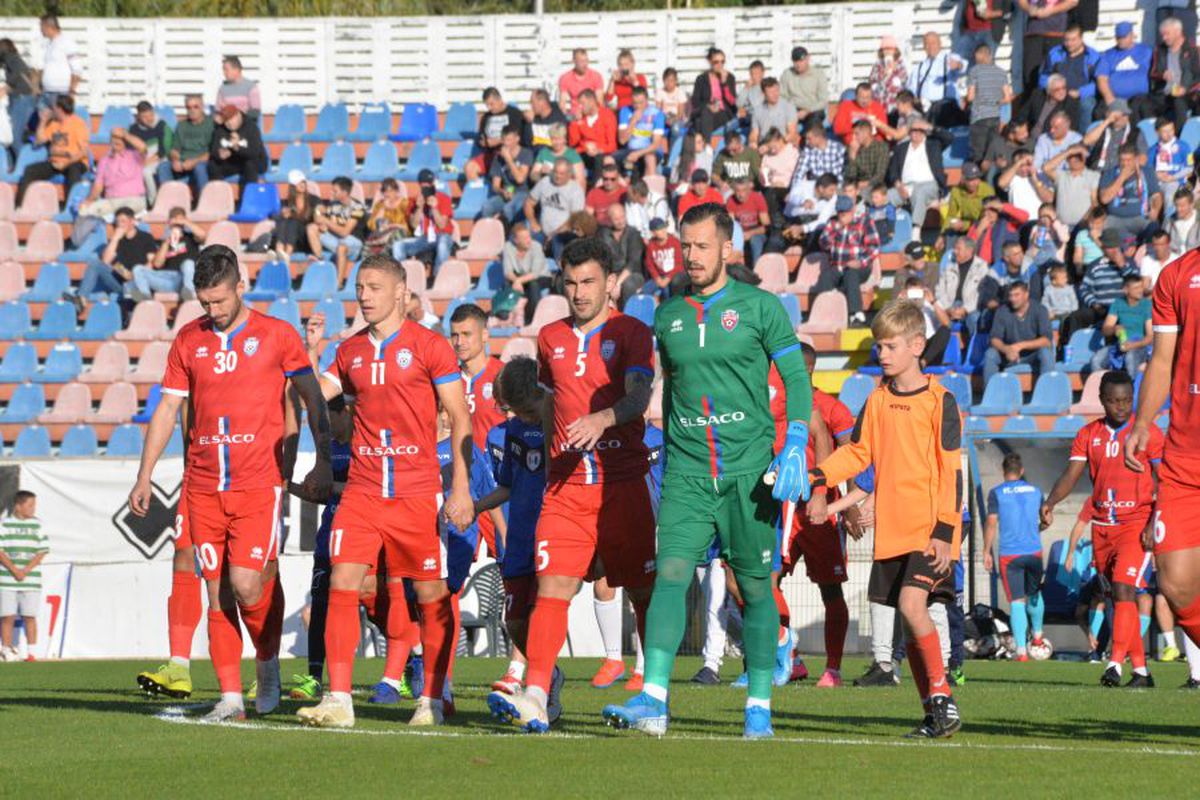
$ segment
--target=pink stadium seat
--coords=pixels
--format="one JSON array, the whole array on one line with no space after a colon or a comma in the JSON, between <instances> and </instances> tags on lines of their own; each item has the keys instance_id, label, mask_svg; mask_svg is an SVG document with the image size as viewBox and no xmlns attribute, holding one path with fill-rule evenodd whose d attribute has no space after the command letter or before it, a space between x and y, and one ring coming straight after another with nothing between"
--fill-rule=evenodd
<instances>
[{"instance_id":1,"label":"pink stadium seat","mask_svg":"<svg viewBox=\"0 0 1200 800\"><path fill-rule=\"evenodd\" d=\"M1099 389L1101 380L1106 370L1096 370L1089 375L1084 384L1079 402L1073 404L1070 408L1070 414L1085 417L1092 417L1102 415L1104 411L1099 399Z\"/></svg>"},{"instance_id":2,"label":"pink stadium seat","mask_svg":"<svg viewBox=\"0 0 1200 800\"><path fill-rule=\"evenodd\" d=\"M169 330L162 334L161 338L165 340L173 340L185 325L194 320L204 316L204 311L198 300L189 300L181 304L176 311L176 316L174 322Z\"/></svg>"},{"instance_id":3,"label":"pink stadium seat","mask_svg":"<svg viewBox=\"0 0 1200 800\"><path fill-rule=\"evenodd\" d=\"M134 384L147 383L157 383L161 381L165 370L170 342L156 341L149 343L144 347L134 368L126 373L126 380Z\"/></svg>"},{"instance_id":4,"label":"pink stadium seat","mask_svg":"<svg viewBox=\"0 0 1200 800\"><path fill-rule=\"evenodd\" d=\"M237 223L226 220L215 222L208 230L204 246L220 244L228 247L236 253L241 250L240 234Z\"/></svg>"},{"instance_id":5,"label":"pink stadium seat","mask_svg":"<svg viewBox=\"0 0 1200 800\"><path fill-rule=\"evenodd\" d=\"M569 315L570 311L567 299L560 295L548 295L539 302L534 312L530 324L519 329L522 337L536 338L541 329L545 325L563 318Z\"/></svg>"},{"instance_id":6,"label":"pink stadium seat","mask_svg":"<svg viewBox=\"0 0 1200 800\"><path fill-rule=\"evenodd\" d=\"M16 258L19 252L19 243L17 231L13 223L5 221L0 221L0 259L9 259Z\"/></svg>"},{"instance_id":7,"label":"pink stadium seat","mask_svg":"<svg viewBox=\"0 0 1200 800\"><path fill-rule=\"evenodd\" d=\"M788 286L788 265L783 255L778 253L763 253L754 266L754 273L762 280L758 288L773 293L779 293L785 291Z\"/></svg>"},{"instance_id":8,"label":"pink stadium seat","mask_svg":"<svg viewBox=\"0 0 1200 800\"><path fill-rule=\"evenodd\" d=\"M873 262L868 280L860 286L862 290L875 290L880 284L882 280L882 268L880 260L877 257Z\"/></svg>"},{"instance_id":9,"label":"pink stadium seat","mask_svg":"<svg viewBox=\"0 0 1200 800\"><path fill-rule=\"evenodd\" d=\"M793 294L808 294L819 278L822 265L828 261L824 253L814 253L804 257L800 264L795 280L787 286L787 291Z\"/></svg>"},{"instance_id":10,"label":"pink stadium seat","mask_svg":"<svg viewBox=\"0 0 1200 800\"><path fill-rule=\"evenodd\" d=\"M250 242L262 236L267 235L272 233L275 227L275 220L267 219L256 223L252 229L249 238ZM259 254L245 254L251 257ZM266 254L261 254L263 258L267 258Z\"/></svg>"},{"instance_id":11,"label":"pink stadium seat","mask_svg":"<svg viewBox=\"0 0 1200 800\"><path fill-rule=\"evenodd\" d=\"M196 208L189 217L195 222L214 222L227 219L235 210L234 191L232 186L224 181L217 180L208 182L202 191Z\"/></svg>"},{"instance_id":12,"label":"pink stadium seat","mask_svg":"<svg viewBox=\"0 0 1200 800\"><path fill-rule=\"evenodd\" d=\"M848 325L848 307L846 297L839 291L834 290L820 293L814 300L809 312L808 320L800 325L797 330L801 333L811 334L820 333L834 333L845 329Z\"/></svg>"},{"instance_id":13,"label":"pink stadium seat","mask_svg":"<svg viewBox=\"0 0 1200 800\"><path fill-rule=\"evenodd\" d=\"M535 342L531 339L516 337L507 340L502 350L500 357L501 361L506 362L517 356L526 356L532 358L536 358L537 351Z\"/></svg>"},{"instance_id":14,"label":"pink stadium seat","mask_svg":"<svg viewBox=\"0 0 1200 800\"><path fill-rule=\"evenodd\" d=\"M424 263L415 259L406 259L401 263L405 270L407 287L410 292L423 293L426 291L426 268Z\"/></svg>"},{"instance_id":15,"label":"pink stadium seat","mask_svg":"<svg viewBox=\"0 0 1200 800\"><path fill-rule=\"evenodd\" d=\"M10 220L14 211L14 201L15 193L13 184L4 183L0 183L0 220Z\"/></svg>"},{"instance_id":16,"label":"pink stadium seat","mask_svg":"<svg viewBox=\"0 0 1200 800\"><path fill-rule=\"evenodd\" d=\"M18 260L24 262L45 262L55 260L63 251L63 239L59 224L44 218L35 224L31 230L25 248L17 256Z\"/></svg>"},{"instance_id":17,"label":"pink stadium seat","mask_svg":"<svg viewBox=\"0 0 1200 800\"><path fill-rule=\"evenodd\" d=\"M432 300L448 300L462 295L469 291L471 286L471 279L469 267L466 262L456 259L449 259L440 266L432 286L426 293L427 297Z\"/></svg>"},{"instance_id":18,"label":"pink stadium seat","mask_svg":"<svg viewBox=\"0 0 1200 800\"><path fill-rule=\"evenodd\" d=\"M667 191L667 181L665 176L658 174L644 176L644 180L651 192L661 196L665 196Z\"/></svg>"},{"instance_id":19,"label":"pink stadium seat","mask_svg":"<svg viewBox=\"0 0 1200 800\"><path fill-rule=\"evenodd\" d=\"M109 341L102 344L98 349L92 361L91 369L80 374L78 379L81 383L88 384L98 383L105 384L123 380L130 367L130 356L127 346L120 342Z\"/></svg>"},{"instance_id":20,"label":"pink stadium seat","mask_svg":"<svg viewBox=\"0 0 1200 800\"><path fill-rule=\"evenodd\" d=\"M188 211L191 207L191 193L189 185L182 181L168 181L159 187L154 206L143 216L143 221L150 223L165 223L172 208L181 207Z\"/></svg>"},{"instance_id":21,"label":"pink stadium seat","mask_svg":"<svg viewBox=\"0 0 1200 800\"><path fill-rule=\"evenodd\" d=\"M18 299L25 290L24 268L18 263L12 260L7 261L0 261L0 303Z\"/></svg>"},{"instance_id":22,"label":"pink stadium seat","mask_svg":"<svg viewBox=\"0 0 1200 800\"><path fill-rule=\"evenodd\" d=\"M34 181L27 189L21 205L12 212L11 219L15 222L34 222L51 219L59 212L57 187L48 181Z\"/></svg>"},{"instance_id":23,"label":"pink stadium seat","mask_svg":"<svg viewBox=\"0 0 1200 800\"><path fill-rule=\"evenodd\" d=\"M370 208L366 201L365 189L362 183L354 179L351 191L351 198L357 200Z\"/></svg>"},{"instance_id":24,"label":"pink stadium seat","mask_svg":"<svg viewBox=\"0 0 1200 800\"><path fill-rule=\"evenodd\" d=\"M456 259L467 260L474 260L479 259L490 260L499 257L504 243L505 237L503 223L496 219L480 219L474 223L467 247L456 254Z\"/></svg>"},{"instance_id":25,"label":"pink stadium seat","mask_svg":"<svg viewBox=\"0 0 1200 800\"><path fill-rule=\"evenodd\" d=\"M75 424L84 420L91 412L91 394L87 386L77 382L67 384L61 388L50 411L40 414L37 419L39 424Z\"/></svg>"},{"instance_id":26,"label":"pink stadium seat","mask_svg":"<svg viewBox=\"0 0 1200 800\"><path fill-rule=\"evenodd\" d=\"M124 341L148 341L160 338L167 329L165 307L159 302L152 300L146 300L140 302L135 306L128 325L125 329L116 333L113 338Z\"/></svg>"},{"instance_id":27,"label":"pink stadium seat","mask_svg":"<svg viewBox=\"0 0 1200 800\"><path fill-rule=\"evenodd\" d=\"M126 424L138 410L138 401L136 388L132 384L125 382L117 382L108 386L104 393L98 410L87 414L85 421L92 424Z\"/></svg>"}]
</instances>

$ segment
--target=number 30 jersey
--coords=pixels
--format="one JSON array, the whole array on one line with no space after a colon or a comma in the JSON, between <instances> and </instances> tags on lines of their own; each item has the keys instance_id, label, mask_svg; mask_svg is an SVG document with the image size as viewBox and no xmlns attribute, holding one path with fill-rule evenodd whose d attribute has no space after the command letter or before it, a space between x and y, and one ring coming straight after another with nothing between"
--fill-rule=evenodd
<instances>
[{"instance_id":1,"label":"number 30 jersey","mask_svg":"<svg viewBox=\"0 0 1200 800\"><path fill-rule=\"evenodd\" d=\"M311 366L301 338L289 324L250 310L247 321L227 332L216 331L208 316L191 322L180 331L170 349L162 385L164 393L190 398L193 416L186 471L189 488L200 491L239 491L280 486L284 427L284 388L287 378L311 372Z\"/></svg>"}]
</instances>

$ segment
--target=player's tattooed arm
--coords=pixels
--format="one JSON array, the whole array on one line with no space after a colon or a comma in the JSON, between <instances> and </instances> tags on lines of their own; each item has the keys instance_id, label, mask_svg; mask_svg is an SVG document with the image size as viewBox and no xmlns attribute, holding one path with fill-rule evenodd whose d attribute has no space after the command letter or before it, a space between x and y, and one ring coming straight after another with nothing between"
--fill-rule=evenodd
<instances>
[{"instance_id":1,"label":"player's tattooed arm","mask_svg":"<svg viewBox=\"0 0 1200 800\"><path fill-rule=\"evenodd\" d=\"M648 407L652 390L652 376L644 371L638 369L627 371L625 379L625 394L610 407L583 416L568 425L567 430L569 446L583 450L591 450L607 429L642 417Z\"/></svg>"}]
</instances>

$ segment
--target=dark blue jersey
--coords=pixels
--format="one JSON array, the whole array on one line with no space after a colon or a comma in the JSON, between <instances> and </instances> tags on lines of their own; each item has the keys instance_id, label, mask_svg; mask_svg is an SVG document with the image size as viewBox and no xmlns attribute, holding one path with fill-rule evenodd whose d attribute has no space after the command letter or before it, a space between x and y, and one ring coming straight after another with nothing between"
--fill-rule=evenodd
<instances>
[{"instance_id":1,"label":"dark blue jersey","mask_svg":"<svg viewBox=\"0 0 1200 800\"><path fill-rule=\"evenodd\" d=\"M474 522L465 530L461 531L451 523L444 522L446 534L447 566L447 583L452 593L460 590L468 575L476 553L479 536L478 523ZM476 501L493 491L496 487L489 458L475 445L470 472L470 496ZM438 442L438 459L442 474L443 493L447 494L452 490L453 474L451 440L447 438Z\"/></svg>"},{"instance_id":2,"label":"dark blue jersey","mask_svg":"<svg viewBox=\"0 0 1200 800\"><path fill-rule=\"evenodd\" d=\"M337 488L324 506L314 545L314 560L328 562L330 558L329 549L329 537L332 524L341 499L341 491ZM351 458L351 444L331 440L330 454L333 479L335 487L343 486L347 480Z\"/></svg>"},{"instance_id":3,"label":"dark blue jersey","mask_svg":"<svg viewBox=\"0 0 1200 800\"><path fill-rule=\"evenodd\" d=\"M529 424L515 417L505 423L504 446L498 478L499 484L510 489L507 537L505 550L501 564L502 576L509 578L534 574L535 534L547 480L544 430L540 424Z\"/></svg>"}]
</instances>

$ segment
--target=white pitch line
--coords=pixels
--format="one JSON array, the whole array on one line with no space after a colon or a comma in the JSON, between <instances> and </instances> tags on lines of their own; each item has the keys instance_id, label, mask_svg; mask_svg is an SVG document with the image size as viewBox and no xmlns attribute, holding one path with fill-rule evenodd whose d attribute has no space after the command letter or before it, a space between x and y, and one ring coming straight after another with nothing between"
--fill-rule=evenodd
<instances>
[{"instance_id":1,"label":"white pitch line","mask_svg":"<svg viewBox=\"0 0 1200 800\"><path fill-rule=\"evenodd\" d=\"M1139 746L1124 748L1089 746L1068 746L1032 743L1028 744L1011 743L931 742L879 739L849 738L779 737L761 741L779 744L823 745L853 747L932 747L958 749L1027 752L1173 756L1193 758L1200 756L1200 750ZM266 724L243 722L207 723L201 718L188 715L188 711L210 707L204 704L184 706L171 706L155 714L156 719L169 723L250 730L372 736L406 736L452 738L483 738L520 735L498 729L494 732L480 731L422 730L405 728L385 729L325 729L296 725ZM745 742L744 738L726 735L671 734L664 738L674 741ZM595 735L551 732L539 738L585 740L596 740L612 738Z\"/></svg>"}]
</instances>

